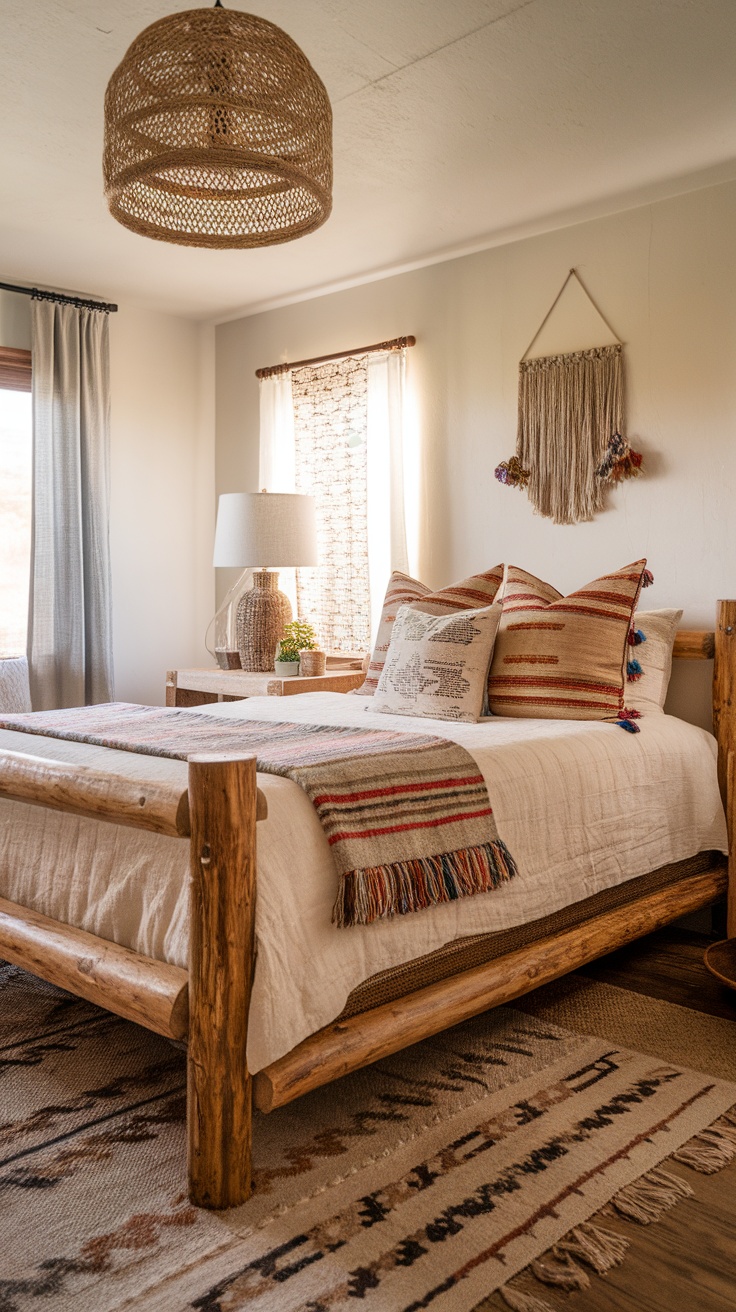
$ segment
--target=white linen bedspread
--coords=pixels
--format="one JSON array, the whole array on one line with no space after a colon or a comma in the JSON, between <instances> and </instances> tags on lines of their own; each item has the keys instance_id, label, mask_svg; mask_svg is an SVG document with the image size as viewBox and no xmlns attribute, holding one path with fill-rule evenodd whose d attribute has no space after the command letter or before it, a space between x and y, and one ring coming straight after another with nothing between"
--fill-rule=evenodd
<instances>
[{"instance_id":1,"label":"white linen bedspread","mask_svg":"<svg viewBox=\"0 0 736 1312\"><path fill-rule=\"evenodd\" d=\"M485 778L500 834L517 861L519 876L495 891L373 925L336 929L330 921L338 880L323 831L305 792L289 779L259 773L258 781L268 800L269 818L258 824L257 958L248 1036L248 1068L256 1072L339 1015L353 987L377 972L432 951L457 938L532 921L590 895L706 849L727 850L725 819L717 785L715 740L705 731L663 714L644 718L637 736L612 725L592 722L490 718L473 725L381 714L371 710L371 698L317 692L284 699L262 698L202 707L202 713L235 718L373 727L434 734L458 742L474 756ZM188 950L188 842L0 800L0 895L153 957L186 966ZM132 777L186 780L186 763L1 730L0 746L57 760L97 765Z\"/></svg>"}]
</instances>

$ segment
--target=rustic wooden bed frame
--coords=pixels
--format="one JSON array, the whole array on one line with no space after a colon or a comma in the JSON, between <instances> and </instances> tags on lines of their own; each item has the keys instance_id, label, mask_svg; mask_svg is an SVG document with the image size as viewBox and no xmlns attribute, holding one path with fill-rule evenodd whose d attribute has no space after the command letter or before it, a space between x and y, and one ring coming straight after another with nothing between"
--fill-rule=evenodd
<instances>
[{"instance_id":1,"label":"rustic wooden bed frame","mask_svg":"<svg viewBox=\"0 0 736 1312\"><path fill-rule=\"evenodd\" d=\"M188 1177L191 1202L203 1207L226 1208L241 1204L250 1193L252 1105L265 1113L320 1086L497 1005L505 1003L724 895L728 882L722 863L556 934L347 1019L334 1021L251 1079L246 1066L247 1023L253 966L257 821L268 814L265 799L256 786L255 757L206 756L190 757L187 792L164 784L145 785L91 768L56 763L5 750L0 753L0 795L80 815L191 839L190 970L161 963L0 898L0 956L73 993L169 1038L188 1041ZM719 751L719 778L731 829L736 809L736 600L719 601L716 632L679 631L673 655L686 660L714 659L713 716ZM736 934L736 878L731 878L727 932Z\"/></svg>"}]
</instances>

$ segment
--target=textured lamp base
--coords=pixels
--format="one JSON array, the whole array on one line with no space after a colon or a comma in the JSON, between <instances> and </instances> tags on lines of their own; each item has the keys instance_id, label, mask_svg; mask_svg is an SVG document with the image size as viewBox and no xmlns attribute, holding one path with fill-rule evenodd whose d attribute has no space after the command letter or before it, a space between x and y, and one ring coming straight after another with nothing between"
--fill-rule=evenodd
<instances>
[{"instance_id":1,"label":"textured lamp base","mask_svg":"<svg viewBox=\"0 0 736 1312\"><path fill-rule=\"evenodd\" d=\"M292 619L292 610L289 600L278 588L278 571L257 570L253 574L254 587L244 593L238 604L237 615L237 637L242 669L251 672L268 672L273 670L277 645L283 636L285 624Z\"/></svg>"}]
</instances>

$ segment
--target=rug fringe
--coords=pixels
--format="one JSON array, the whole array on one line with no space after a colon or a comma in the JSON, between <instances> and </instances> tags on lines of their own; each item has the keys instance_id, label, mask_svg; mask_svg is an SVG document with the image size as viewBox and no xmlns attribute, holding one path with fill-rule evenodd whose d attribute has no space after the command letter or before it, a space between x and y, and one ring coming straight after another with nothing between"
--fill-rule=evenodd
<instances>
[{"instance_id":1,"label":"rug fringe","mask_svg":"<svg viewBox=\"0 0 736 1312\"><path fill-rule=\"evenodd\" d=\"M618 1214L642 1224L649 1224L657 1221L673 1206L684 1198L692 1196L694 1191L690 1185L679 1177L658 1168L654 1168L618 1192L611 1200L611 1204Z\"/></svg>"},{"instance_id":2,"label":"rug fringe","mask_svg":"<svg viewBox=\"0 0 736 1312\"><path fill-rule=\"evenodd\" d=\"M697 1134L672 1155L673 1159L703 1174L714 1174L730 1164L736 1156L736 1112L732 1109Z\"/></svg>"},{"instance_id":3,"label":"rug fringe","mask_svg":"<svg viewBox=\"0 0 736 1312\"><path fill-rule=\"evenodd\" d=\"M568 1290L583 1289L589 1286L590 1280L586 1271L573 1257L570 1252L565 1251L560 1242L543 1255L531 1262L528 1268L539 1281L545 1284Z\"/></svg>"},{"instance_id":4,"label":"rug fringe","mask_svg":"<svg viewBox=\"0 0 736 1312\"><path fill-rule=\"evenodd\" d=\"M591 1222L585 1222L574 1228L555 1246L567 1252L573 1257L587 1264L598 1274L604 1274L623 1261L630 1245L630 1241L614 1232L595 1225Z\"/></svg>"},{"instance_id":5,"label":"rug fringe","mask_svg":"<svg viewBox=\"0 0 736 1312\"><path fill-rule=\"evenodd\" d=\"M475 894L491 891L517 874L513 858L501 839L443 854L350 871L343 874L332 915L333 923L342 928L359 924L369 924L378 919L410 913Z\"/></svg>"},{"instance_id":6,"label":"rug fringe","mask_svg":"<svg viewBox=\"0 0 736 1312\"><path fill-rule=\"evenodd\" d=\"M539 1298L536 1294L526 1292L510 1285L499 1287L498 1292L512 1312L556 1312L547 1301Z\"/></svg>"}]
</instances>

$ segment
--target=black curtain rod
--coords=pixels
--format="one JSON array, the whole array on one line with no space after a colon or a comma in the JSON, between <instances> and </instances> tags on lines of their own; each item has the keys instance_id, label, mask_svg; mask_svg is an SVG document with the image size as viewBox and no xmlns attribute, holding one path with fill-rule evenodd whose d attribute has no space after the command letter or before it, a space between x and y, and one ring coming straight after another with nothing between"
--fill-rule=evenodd
<instances>
[{"instance_id":1,"label":"black curtain rod","mask_svg":"<svg viewBox=\"0 0 736 1312\"><path fill-rule=\"evenodd\" d=\"M0 289L18 294L27 295L34 299L51 301L64 304L71 304L78 308L90 309L110 313L118 312L118 305L58 293L33 287L28 287L0 282Z\"/></svg>"}]
</instances>

